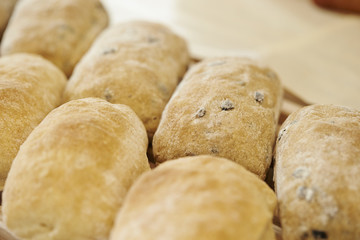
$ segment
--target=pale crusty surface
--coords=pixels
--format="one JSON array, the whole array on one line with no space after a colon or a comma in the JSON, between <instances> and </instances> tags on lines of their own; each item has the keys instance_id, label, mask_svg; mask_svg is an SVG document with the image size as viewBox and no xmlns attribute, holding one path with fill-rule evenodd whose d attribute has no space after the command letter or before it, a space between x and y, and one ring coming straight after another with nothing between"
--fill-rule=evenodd
<instances>
[{"instance_id":1,"label":"pale crusty surface","mask_svg":"<svg viewBox=\"0 0 360 240\"><path fill-rule=\"evenodd\" d=\"M115 225L111 233L111 240L169 240L221 240L225 239L268 240L274 240L275 236L272 227L272 218L276 202L275 194L264 182L241 166L226 159L210 156L194 156L167 162L140 177L130 190L125 200L124 204L117 217Z\"/></svg>"},{"instance_id":2,"label":"pale crusty surface","mask_svg":"<svg viewBox=\"0 0 360 240\"><path fill-rule=\"evenodd\" d=\"M17 1L18 0L1 0L0 3L0 39L7 25L9 19L11 15L13 9Z\"/></svg>"},{"instance_id":3,"label":"pale crusty surface","mask_svg":"<svg viewBox=\"0 0 360 240\"><path fill-rule=\"evenodd\" d=\"M27 54L17 54L0 58L0 130L1 134L0 141L0 189L3 189L4 183L12 162L16 155L20 146L31 132L50 111L61 103L61 96L65 87L66 81L65 75L55 66L46 60L38 56Z\"/></svg>"},{"instance_id":4,"label":"pale crusty surface","mask_svg":"<svg viewBox=\"0 0 360 240\"><path fill-rule=\"evenodd\" d=\"M271 162L272 149L275 138L275 130L279 115L282 96L282 89L281 84L275 73L269 69L257 66L250 60L232 57L207 59L190 69L177 89L164 110L159 126L153 140L153 149L155 160L160 162L185 156L208 154L227 158L240 164L263 179Z\"/></svg>"},{"instance_id":5,"label":"pale crusty surface","mask_svg":"<svg viewBox=\"0 0 360 240\"><path fill-rule=\"evenodd\" d=\"M3 212L5 225L16 235L22 239L41 240L61 240L65 239L88 240L107 240L117 212L122 204L124 196L134 180L142 173L150 169L146 155L148 139L143 125L136 115L128 106L109 103L103 100L94 98L89 98L69 102L52 111L30 135L21 147L9 173L3 195Z\"/></svg>"},{"instance_id":6,"label":"pale crusty surface","mask_svg":"<svg viewBox=\"0 0 360 240\"><path fill-rule=\"evenodd\" d=\"M330 105L313 105L299 110L289 116L281 128L277 142L276 153L275 178L275 185L279 201L280 214L283 230L283 237L287 240L308 240L317 239L340 240L360 239L360 208L359 204L360 194L360 111L345 107Z\"/></svg>"},{"instance_id":7,"label":"pale crusty surface","mask_svg":"<svg viewBox=\"0 0 360 240\"><path fill-rule=\"evenodd\" d=\"M186 43L182 38L172 32L166 27L156 23L140 21L132 21L119 24L111 27L104 32L96 41L92 47L77 66L67 86L65 93L65 101L87 97L97 97L102 98L112 103L119 103L128 105L134 110L143 122L151 139L159 123L161 114L166 104L177 85L178 81L183 75L189 62L189 55Z\"/></svg>"},{"instance_id":8,"label":"pale crusty surface","mask_svg":"<svg viewBox=\"0 0 360 240\"><path fill-rule=\"evenodd\" d=\"M75 65L91 45L97 36L108 24L108 17L106 12L99 0L21 0L15 10L4 35L1 47L2 56L19 52L27 52L41 55L52 62L57 66L64 71L67 76L70 76Z\"/></svg>"}]
</instances>

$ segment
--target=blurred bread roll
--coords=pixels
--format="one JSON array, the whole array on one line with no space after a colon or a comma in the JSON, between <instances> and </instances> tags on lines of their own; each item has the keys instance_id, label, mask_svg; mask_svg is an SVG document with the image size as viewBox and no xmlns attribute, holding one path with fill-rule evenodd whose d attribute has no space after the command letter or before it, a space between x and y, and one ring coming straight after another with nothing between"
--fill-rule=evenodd
<instances>
[{"instance_id":1,"label":"blurred bread roll","mask_svg":"<svg viewBox=\"0 0 360 240\"><path fill-rule=\"evenodd\" d=\"M33 53L41 55L52 62L63 71L69 78L75 65L89 48L96 37L108 24L108 17L106 12L102 5L100 0L21 0L17 5L10 22L4 35L1 47L1 54L6 55L21 52Z\"/></svg>"},{"instance_id":2,"label":"blurred bread roll","mask_svg":"<svg viewBox=\"0 0 360 240\"><path fill-rule=\"evenodd\" d=\"M240 164L260 177L264 179L272 159L272 150L275 139L275 133L280 110L280 105L282 98L282 86L276 74L268 68L260 67L250 60L236 57L224 57L204 60L191 68L180 84L164 110L159 126L154 136L153 143L154 158L157 162L161 162L186 156L208 154L227 158Z\"/></svg>"},{"instance_id":3,"label":"blurred bread roll","mask_svg":"<svg viewBox=\"0 0 360 240\"><path fill-rule=\"evenodd\" d=\"M166 27L160 24L150 22L138 21L130 21L112 26L105 31L96 41L89 51L77 66L67 86L65 93L65 101L87 97L98 97L106 100L112 103L119 103L128 105L133 109L143 122L151 139L158 125L162 111L185 71L189 62L189 54L185 41Z\"/></svg>"},{"instance_id":4,"label":"blurred bread roll","mask_svg":"<svg viewBox=\"0 0 360 240\"><path fill-rule=\"evenodd\" d=\"M12 162L18 151L20 146L31 132L52 109L58 106L61 102L61 98L66 82L66 77L58 68L48 61L38 56L27 54L14 54L16 55L0 57L0 129L1 133L0 144L0 190L2 190L9 170Z\"/></svg>"},{"instance_id":5,"label":"blurred bread roll","mask_svg":"<svg viewBox=\"0 0 360 240\"><path fill-rule=\"evenodd\" d=\"M9 230L21 239L42 240L75 239L88 240L92 239L107 240L115 218L116 213L121 206L125 195L133 182L140 174L150 169L146 156L146 152L148 140L144 126L133 111L125 105L112 104L96 98L89 98L69 102L52 111L30 135L22 146L12 165L3 193L3 212L4 222Z\"/></svg>"},{"instance_id":6,"label":"blurred bread roll","mask_svg":"<svg viewBox=\"0 0 360 240\"><path fill-rule=\"evenodd\" d=\"M302 239L311 240L315 239L340 240L360 239L360 208L359 204L360 194L360 111L355 109L332 105L313 105L299 110L290 115L282 126L277 140L275 172L275 185L279 203L280 214L284 239L289 240Z\"/></svg>"},{"instance_id":7,"label":"blurred bread roll","mask_svg":"<svg viewBox=\"0 0 360 240\"><path fill-rule=\"evenodd\" d=\"M0 3L0 39L7 25L9 19L17 1L18 0L1 0Z\"/></svg>"},{"instance_id":8,"label":"blurred bread roll","mask_svg":"<svg viewBox=\"0 0 360 240\"><path fill-rule=\"evenodd\" d=\"M211 240L234 239L259 240L276 240L272 226L272 219L276 201L274 192L262 181L256 176L237 164L226 159L209 156L196 156L179 159L162 164L155 169L141 176L131 189L125 200L124 204L117 217L116 222L111 234L111 240L146 240L161 239L184 240Z\"/></svg>"}]
</instances>

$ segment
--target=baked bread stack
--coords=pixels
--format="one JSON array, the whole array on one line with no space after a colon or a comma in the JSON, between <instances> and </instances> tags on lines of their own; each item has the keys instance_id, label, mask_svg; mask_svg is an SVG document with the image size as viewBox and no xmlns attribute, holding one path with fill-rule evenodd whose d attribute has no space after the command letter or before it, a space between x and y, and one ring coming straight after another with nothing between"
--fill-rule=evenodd
<instances>
[{"instance_id":1,"label":"baked bread stack","mask_svg":"<svg viewBox=\"0 0 360 240\"><path fill-rule=\"evenodd\" d=\"M106 12L99 0L21 0L17 5L10 22L3 37L1 48L1 55L7 55L22 52L31 53L40 55L54 63L58 67L69 77L71 74L75 65L88 49L97 36L108 24L108 17Z\"/></svg>"},{"instance_id":2,"label":"baked bread stack","mask_svg":"<svg viewBox=\"0 0 360 240\"><path fill-rule=\"evenodd\" d=\"M151 139L159 123L162 111L185 71L189 62L189 55L185 41L180 37L172 32L166 27L160 24L141 21L133 21L116 25L109 28L98 38L92 47L77 66L74 73L69 81L65 93L65 101L87 97L96 97L104 99L112 103L119 103L128 105L133 109L143 122L147 130L148 136Z\"/></svg>"},{"instance_id":3,"label":"baked bread stack","mask_svg":"<svg viewBox=\"0 0 360 240\"><path fill-rule=\"evenodd\" d=\"M135 179L144 172L150 170L146 155L148 140L144 126L133 111L128 107L124 105L111 104L103 100L92 98L69 102L52 111L30 135L23 144L12 165L5 187L3 195L3 210L5 224L14 234L22 239L40 240L63 239L94 239L107 240L116 214L122 203L126 193Z\"/></svg>"},{"instance_id":4,"label":"baked bread stack","mask_svg":"<svg viewBox=\"0 0 360 240\"><path fill-rule=\"evenodd\" d=\"M102 33L90 48L91 43L108 24L107 15L99 0L21 0L18 5L4 36L1 51L5 55L21 52L36 53L50 60L68 76L73 72L65 91L66 76L56 67L41 57L27 54L16 54L0 58L0 158L0 186L3 186L12 161L15 157L5 184L3 196L3 219L8 229L21 239L43 240L60 239L98 240L145 239L213 239L275 240L272 221L277 202L274 192L263 182L271 162L283 92L280 81L274 72L247 59L235 57L224 57L207 59L193 66L179 85L179 81L187 69L190 59L186 41L161 24L139 21L132 21L112 26ZM336 239L360 239L359 177L360 173L360 114L358 110L328 105L314 105L292 114L283 125L277 138L275 176L276 190L285 240ZM160 165L154 170L150 170L147 157L148 139L153 140L154 157ZM74 70L75 65L89 48ZM63 105L51 111L63 101Z\"/></svg>"},{"instance_id":5,"label":"baked bread stack","mask_svg":"<svg viewBox=\"0 0 360 240\"><path fill-rule=\"evenodd\" d=\"M302 109L290 115L281 127L277 140L275 174L275 185L279 203L280 214L283 231L283 239L288 240L316 240L320 239L337 240L360 239L360 209L359 205L360 195L360 111L355 109L332 105L313 105Z\"/></svg>"},{"instance_id":6,"label":"baked bread stack","mask_svg":"<svg viewBox=\"0 0 360 240\"><path fill-rule=\"evenodd\" d=\"M0 141L0 190L2 190L9 170L12 162L18 151L20 146L31 132L51 110L60 105L62 93L65 87L66 81L65 75L51 63L41 57L28 54L16 54L11 56L1 57L0 62L0 130L1 134Z\"/></svg>"},{"instance_id":7,"label":"baked bread stack","mask_svg":"<svg viewBox=\"0 0 360 240\"><path fill-rule=\"evenodd\" d=\"M272 150L274 142L282 97L282 86L277 76L271 69L261 67L252 61L246 59L234 57L206 59L192 67L182 81L163 112L161 121L153 140L153 149L155 161L161 162L186 156L206 154L224 157L233 160L264 179L272 159Z\"/></svg>"}]
</instances>

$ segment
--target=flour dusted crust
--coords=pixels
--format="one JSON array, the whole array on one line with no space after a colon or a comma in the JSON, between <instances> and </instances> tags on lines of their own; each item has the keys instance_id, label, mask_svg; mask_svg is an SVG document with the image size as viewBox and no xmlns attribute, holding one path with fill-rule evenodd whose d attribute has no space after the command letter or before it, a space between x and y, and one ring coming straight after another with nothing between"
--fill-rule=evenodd
<instances>
[{"instance_id":1,"label":"flour dusted crust","mask_svg":"<svg viewBox=\"0 0 360 240\"><path fill-rule=\"evenodd\" d=\"M77 66L67 86L65 93L65 101L87 97L97 97L102 98L112 103L121 103L130 106L137 114L143 122L151 139L158 125L161 114L165 106L176 86L186 69L189 62L189 55L185 41L163 25L149 22L139 21L132 21L119 24L111 27L104 32L96 41L89 51Z\"/></svg>"},{"instance_id":2,"label":"flour dusted crust","mask_svg":"<svg viewBox=\"0 0 360 240\"><path fill-rule=\"evenodd\" d=\"M311 240L315 239L340 240L360 239L360 208L359 204L360 196L360 111L344 107L332 105L313 105L302 109L290 115L281 128L277 142L276 150L275 185L279 202L280 214L283 230L283 237L287 240Z\"/></svg>"},{"instance_id":3,"label":"flour dusted crust","mask_svg":"<svg viewBox=\"0 0 360 240\"><path fill-rule=\"evenodd\" d=\"M154 136L153 143L153 150L156 161L160 162L185 156L208 154L224 157L239 163L252 172L264 179L271 161L272 149L275 138L275 131L280 109L280 104L282 97L282 88L279 80L274 72L267 68L263 68L256 65L250 60L232 57L207 59L190 69L165 108L157 131Z\"/></svg>"},{"instance_id":4,"label":"flour dusted crust","mask_svg":"<svg viewBox=\"0 0 360 240\"><path fill-rule=\"evenodd\" d=\"M18 52L27 52L41 55L52 62L57 66L64 71L67 76L70 76L75 65L88 49L93 41L97 36L108 24L108 18L107 14L99 0L21 0L15 10L8 27L4 35L1 50L2 55L6 55Z\"/></svg>"},{"instance_id":5,"label":"flour dusted crust","mask_svg":"<svg viewBox=\"0 0 360 240\"><path fill-rule=\"evenodd\" d=\"M142 123L131 109L124 105L112 104L96 98L89 98L69 102L52 111L30 135L22 146L12 165L5 187L3 195L3 212L4 222L11 231L22 239L40 240L71 239L91 239L104 240L108 239L115 216L123 201L124 196L134 180L142 173L150 169L146 155L148 141L145 129Z\"/></svg>"},{"instance_id":6,"label":"flour dusted crust","mask_svg":"<svg viewBox=\"0 0 360 240\"><path fill-rule=\"evenodd\" d=\"M0 58L0 130L1 134L0 141L0 189L2 190L9 170L12 162L18 151L20 146L25 140L30 133L51 110L59 105L61 101L61 96L66 83L66 77L61 71L48 61L38 56L27 54L17 54Z\"/></svg>"},{"instance_id":7,"label":"flour dusted crust","mask_svg":"<svg viewBox=\"0 0 360 240\"><path fill-rule=\"evenodd\" d=\"M0 3L0 39L5 29L11 14L14 7L17 1L18 0L1 0Z\"/></svg>"},{"instance_id":8,"label":"flour dusted crust","mask_svg":"<svg viewBox=\"0 0 360 240\"><path fill-rule=\"evenodd\" d=\"M143 175L139 179L133 186L126 197L124 204L117 217L116 222L111 234L111 240L146 240L161 239L184 240L211 240L234 239L259 240L274 240L275 236L272 227L272 217L276 202L275 194L266 184L241 166L226 159L210 156L194 156L167 162L159 166L154 170Z\"/></svg>"}]
</instances>

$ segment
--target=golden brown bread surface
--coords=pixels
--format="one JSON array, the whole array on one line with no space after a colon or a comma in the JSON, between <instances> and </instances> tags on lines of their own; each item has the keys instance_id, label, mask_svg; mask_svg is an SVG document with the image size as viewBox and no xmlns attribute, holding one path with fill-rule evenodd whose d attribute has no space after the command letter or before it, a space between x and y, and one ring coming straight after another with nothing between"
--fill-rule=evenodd
<instances>
[{"instance_id":1,"label":"golden brown bread surface","mask_svg":"<svg viewBox=\"0 0 360 240\"><path fill-rule=\"evenodd\" d=\"M103 100L92 98L88 98L69 102L52 111L29 136L22 146L12 165L3 193L3 206L4 222L11 231L22 239L42 240L69 239L90 240L94 239L103 240L107 239L117 212L129 187L140 174L150 169L146 155L147 143L148 139L143 125L136 115L128 106L109 103Z\"/></svg>"},{"instance_id":2,"label":"golden brown bread surface","mask_svg":"<svg viewBox=\"0 0 360 240\"><path fill-rule=\"evenodd\" d=\"M67 76L70 76L75 65L86 51L97 36L108 24L108 18L107 14L99 0L21 0L17 6L14 12L8 27L4 34L1 49L2 56L18 52L27 52L41 55L52 62L57 66L64 71Z\"/></svg>"},{"instance_id":3,"label":"golden brown bread surface","mask_svg":"<svg viewBox=\"0 0 360 240\"><path fill-rule=\"evenodd\" d=\"M313 105L299 110L291 114L281 127L276 148L275 185L279 202L280 214L283 230L283 237L287 240L310 240L317 239L340 240L360 239L360 208L359 204L360 194L360 111L345 107L330 105Z\"/></svg>"},{"instance_id":4,"label":"golden brown bread surface","mask_svg":"<svg viewBox=\"0 0 360 240\"><path fill-rule=\"evenodd\" d=\"M170 239L175 240L212 240L235 239L258 240L274 240L275 236L272 227L272 217L276 202L275 194L266 184L244 168L226 159L210 156L194 156L167 162L140 177L130 190L125 200L124 204L117 217L116 222L111 234L111 240L151 240L155 239L160 240Z\"/></svg>"},{"instance_id":5,"label":"golden brown bread surface","mask_svg":"<svg viewBox=\"0 0 360 240\"><path fill-rule=\"evenodd\" d=\"M153 149L155 160L160 162L185 156L208 154L224 157L239 163L252 172L264 179L271 161L272 149L275 138L275 131L280 109L280 104L282 97L282 88L279 80L274 72L267 68L261 68L249 60L235 57L225 57L205 60L190 69L177 89L164 110L160 123L153 140Z\"/></svg>"},{"instance_id":6,"label":"golden brown bread surface","mask_svg":"<svg viewBox=\"0 0 360 240\"><path fill-rule=\"evenodd\" d=\"M4 183L12 162L16 155L20 146L25 140L30 133L50 111L61 103L61 96L66 83L66 77L61 71L48 61L38 56L27 54L17 54L0 58L0 130L1 134L0 143L0 190L3 189Z\"/></svg>"},{"instance_id":7,"label":"golden brown bread surface","mask_svg":"<svg viewBox=\"0 0 360 240\"><path fill-rule=\"evenodd\" d=\"M7 25L9 19L11 15L13 9L17 1L18 0L1 0L0 3L0 39Z\"/></svg>"},{"instance_id":8,"label":"golden brown bread surface","mask_svg":"<svg viewBox=\"0 0 360 240\"><path fill-rule=\"evenodd\" d=\"M119 24L111 27L104 32L96 41L88 52L77 66L67 86L65 93L65 101L87 97L98 97L106 100L112 103L121 103L130 106L137 114L143 122L151 139L157 127L163 110L178 82L184 73L189 62L189 55L185 41L181 38L162 25L154 23L141 21L133 21Z\"/></svg>"}]
</instances>

